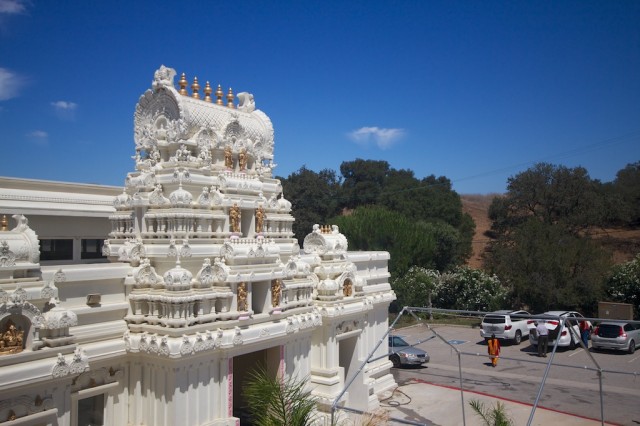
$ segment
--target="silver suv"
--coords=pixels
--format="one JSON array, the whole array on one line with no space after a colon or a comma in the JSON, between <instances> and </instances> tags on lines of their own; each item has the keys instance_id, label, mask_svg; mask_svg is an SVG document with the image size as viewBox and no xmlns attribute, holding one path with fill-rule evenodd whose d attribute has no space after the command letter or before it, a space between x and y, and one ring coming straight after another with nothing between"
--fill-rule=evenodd
<instances>
[{"instance_id":1,"label":"silver suv","mask_svg":"<svg viewBox=\"0 0 640 426\"><path fill-rule=\"evenodd\" d=\"M608 349L621 350L626 351L632 355L635 351L636 347L640 346L640 324L636 323L631 323L623 321L604 321L596 326L591 336L593 350Z\"/></svg>"},{"instance_id":2,"label":"silver suv","mask_svg":"<svg viewBox=\"0 0 640 426\"><path fill-rule=\"evenodd\" d=\"M521 343L523 337L529 336L529 329L527 326L527 321L530 316L528 312L521 310L516 311L508 310L501 310L485 315L482 321L480 335L486 340L493 335L499 339L508 340L517 345Z\"/></svg>"}]
</instances>

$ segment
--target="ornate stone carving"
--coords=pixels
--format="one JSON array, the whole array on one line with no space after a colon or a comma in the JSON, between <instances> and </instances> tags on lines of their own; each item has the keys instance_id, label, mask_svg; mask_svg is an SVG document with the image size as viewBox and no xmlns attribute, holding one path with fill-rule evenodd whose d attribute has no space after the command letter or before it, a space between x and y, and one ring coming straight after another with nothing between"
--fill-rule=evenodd
<instances>
[{"instance_id":1,"label":"ornate stone carving","mask_svg":"<svg viewBox=\"0 0 640 426\"><path fill-rule=\"evenodd\" d=\"M152 83L153 90L158 90L164 87L174 87L173 82L176 72L173 68L169 68L162 65L159 69L155 71L154 75L154 79Z\"/></svg>"},{"instance_id":2,"label":"ornate stone carving","mask_svg":"<svg viewBox=\"0 0 640 426\"><path fill-rule=\"evenodd\" d=\"M58 378L66 376L69 374L69 366L64 356L60 353L58 353L57 358L56 364L52 367L52 375L54 378Z\"/></svg>"},{"instance_id":3,"label":"ornate stone carving","mask_svg":"<svg viewBox=\"0 0 640 426\"><path fill-rule=\"evenodd\" d=\"M15 261L16 257L14 253L9 249L9 244L5 239L0 242L0 267L10 267L15 266Z\"/></svg>"},{"instance_id":4,"label":"ornate stone carving","mask_svg":"<svg viewBox=\"0 0 640 426\"><path fill-rule=\"evenodd\" d=\"M138 288L158 287L163 285L163 279L156 273L155 268L151 266L149 259L145 258L142 261L139 267L134 270L133 275L136 284L134 286Z\"/></svg>"},{"instance_id":5,"label":"ornate stone carving","mask_svg":"<svg viewBox=\"0 0 640 426\"><path fill-rule=\"evenodd\" d=\"M170 203L169 199L165 197L163 193L163 189L161 184L156 184L154 189L149 196L149 202L151 206L157 207L166 205Z\"/></svg>"},{"instance_id":6,"label":"ornate stone carving","mask_svg":"<svg viewBox=\"0 0 640 426\"><path fill-rule=\"evenodd\" d=\"M202 267L199 271L196 276L196 281L200 283L200 286L204 288L212 286L215 280L213 268L211 262L209 258L205 258Z\"/></svg>"},{"instance_id":7,"label":"ornate stone carving","mask_svg":"<svg viewBox=\"0 0 640 426\"><path fill-rule=\"evenodd\" d=\"M54 283L50 281L48 281L43 287L40 292L40 298L42 299L46 299L57 298L58 296L58 290Z\"/></svg>"},{"instance_id":8,"label":"ornate stone carving","mask_svg":"<svg viewBox=\"0 0 640 426\"><path fill-rule=\"evenodd\" d=\"M194 352L194 348L192 343L187 335L183 335L182 342L180 349L180 353L183 355L188 355L193 353Z\"/></svg>"},{"instance_id":9,"label":"ornate stone carving","mask_svg":"<svg viewBox=\"0 0 640 426\"><path fill-rule=\"evenodd\" d=\"M77 348L74 352L73 359L69 367L69 374L79 374L83 372L88 370L89 368L88 358L84 352L81 348Z\"/></svg>"},{"instance_id":10,"label":"ornate stone carving","mask_svg":"<svg viewBox=\"0 0 640 426\"><path fill-rule=\"evenodd\" d=\"M244 112L250 113L255 111L256 105L255 107L254 97L251 93L245 92L241 92L237 94L239 102L237 109Z\"/></svg>"},{"instance_id":11,"label":"ornate stone carving","mask_svg":"<svg viewBox=\"0 0 640 426\"><path fill-rule=\"evenodd\" d=\"M243 344L243 341L241 329L238 327L234 327L234 334L233 341L232 341L234 346L238 346Z\"/></svg>"}]
</instances>

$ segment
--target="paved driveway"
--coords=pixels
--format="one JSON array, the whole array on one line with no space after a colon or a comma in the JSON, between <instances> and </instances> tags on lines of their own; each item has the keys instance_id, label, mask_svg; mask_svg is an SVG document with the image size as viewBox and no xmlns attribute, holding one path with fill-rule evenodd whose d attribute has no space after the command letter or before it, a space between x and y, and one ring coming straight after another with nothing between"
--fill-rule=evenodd
<instances>
[{"instance_id":1,"label":"paved driveway","mask_svg":"<svg viewBox=\"0 0 640 426\"><path fill-rule=\"evenodd\" d=\"M434 326L434 330L453 346L436 337L418 345L430 354L431 360L427 367L410 369L394 369L394 374L400 384L418 380L434 384L460 388L460 382L457 352L452 346L459 351L463 373L462 388L467 390L533 405L548 363L552 358L538 358L536 350L525 340L518 346L503 343L501 357L496 368L492 368L487 354L487 347L476 328L450 326ZM560 350L555 354L539 403L542 407L596 419L601 417L600 390L597 368L583 348L572 350ZM612 352L596 353L589 351L602 370L602 397L605 421L621 424L640 425L640 354L628 354ZM433 332L421 324L395 331L411 343L433 337Z\"/></svg>"}]
</instances>

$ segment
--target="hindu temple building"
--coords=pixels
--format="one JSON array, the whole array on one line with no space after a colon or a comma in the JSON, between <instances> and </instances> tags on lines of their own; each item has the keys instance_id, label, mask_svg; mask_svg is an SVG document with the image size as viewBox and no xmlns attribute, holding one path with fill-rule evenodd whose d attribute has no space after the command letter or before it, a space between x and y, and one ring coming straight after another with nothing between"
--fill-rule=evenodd
<instances>
[{"instance_id":1,"label":"hindu temple building","mask_svg":"<svg viewBox=\"0 0 640 426\"><path fill-rule=\"evenodd\" d=\"M292 231L294 217L279 180L274 178L274 129L267 115L256 108L253 95L200 85L196 77L190 85L183 73L175 86L175 70L161 66L134 109L134 164L120 188L0 177L0 424L23 425L240 425L244 418L243 384L254 367L262 364L269 374L305 379L318 402L318 424L328 424L330 406L343 391L346 381L360 372L339 403L368 412L378 408L378 395L394 387L384 339L371 361L360 367L388 330L388 307L395 296L389 284L388 252L348 252L348 238L335 226L317 225L308 232L301 249Z\"/></svg>"}]
</instances>

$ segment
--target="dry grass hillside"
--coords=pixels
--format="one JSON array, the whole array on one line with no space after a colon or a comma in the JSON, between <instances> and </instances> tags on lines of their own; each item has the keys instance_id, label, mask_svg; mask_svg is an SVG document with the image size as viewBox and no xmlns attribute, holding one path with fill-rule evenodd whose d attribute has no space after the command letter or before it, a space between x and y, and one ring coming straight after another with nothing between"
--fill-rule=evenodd
<instances>
[{"instance_id":1,"label":"dry grass hillside","mask_svg":"<svg viewBox=\"0 0 640 426\"><path fill-rule=\"evenodd\" d=\"M490 240L486 233L490 228L490 221L488 217L488 210L492 200L497 194L492 194L482 195L472 194L470 195L461 195L464 212L469 214L473 219L476 225L475 234L473 240L473 254L467 263L470 267L479 268L483 265L481 256ZM613 251L613 259L615 263L622 263L631 260L636 254L640 253L640 229L604 229L595 232L596 237L602 240L603 245Z\"/></svg>"}]
</instances>

